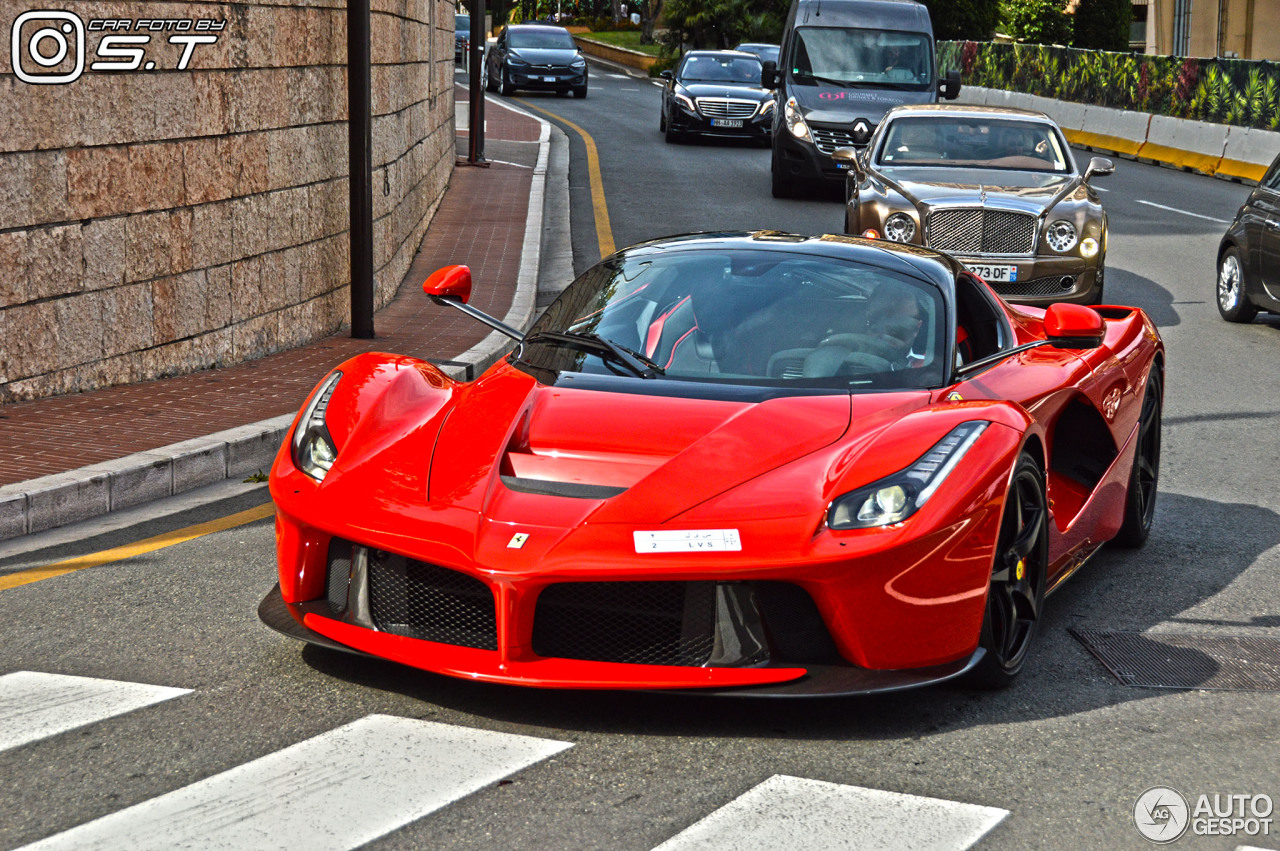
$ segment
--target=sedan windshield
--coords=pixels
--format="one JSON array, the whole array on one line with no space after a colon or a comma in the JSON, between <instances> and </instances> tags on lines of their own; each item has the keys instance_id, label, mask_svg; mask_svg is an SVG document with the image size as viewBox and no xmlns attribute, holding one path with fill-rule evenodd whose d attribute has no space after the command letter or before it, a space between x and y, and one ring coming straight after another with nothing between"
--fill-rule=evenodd
<instances>
[{"instance_id":1,"label":"sedan windshield","mask_svg":"<svg viewBox=\"0 0 1280 851\"><path fill-rule=\"evenodd\" d=\"M890 87L913 89L926 89L932 84L933 66L930 41L926 34L842 28L806 27L795 30L795 41L790 53L791 74L799 82L813 81L836 85Z\"/></svg>"},{"instance_id":2,"label":"sedan windshield","mask_svg":"<svg viewBox=\"0 0 1280 851\"><path fill-rule=\"evenodd\" d=\"M742 56L706 54L700 55L688 55L677 77L682 81L741 83L747 83L758 86L760 82L762 67L760 60L753 56Z\"/></svg>"},{"instance_id":3,"label":"sedan windshield","mask_svg":"<svg viewBox=\"0 0 1280 851\"><path fill-rule=\"evenodd\" d=\"M577 50L577 45L567 31L551 29L524 29L512 28L508 33L508 43L511 48L542 49L554 49Z\"/></svg>"},{"instance_id":4,"label":"sedan windshield","mask_svg":"<svg viewBox=\"0 0 1280 851\"><path fill-rule=\"evenodd\" d=\"M469 32L470 28L470 19L469 15L455 15L455 32Z\"/></svg>"},{"instance_id":5,"label":"sedan windshield","mask_svg":"<svg viewBox=\"0 0 1280 851\"><path fill-rule=\"evenodd\" d=\"M776 250L741 248L666 248L662 250L634 250L594 266L573 282L535 323L519 353L519 362L536 375L541 371L582 373L772 387L866 390L936 386L942 380L945 357L943 296L936 287L913 277L836 258Z\"/></svg>"},{"instance_id":6,"label":"sedan windshield","mask_svg":"<svg viewBox=\"0 0 1280 851\"><path fill-rule=\"evenodd\" d=\"M1065 173L1070 171L1070 161L1061 138L1051 125L1035 122L986 118L914 117L895 119L888 128L877 157L877 164L885 166L969 168L986 168Z\"/></svg>"}]
</instances>

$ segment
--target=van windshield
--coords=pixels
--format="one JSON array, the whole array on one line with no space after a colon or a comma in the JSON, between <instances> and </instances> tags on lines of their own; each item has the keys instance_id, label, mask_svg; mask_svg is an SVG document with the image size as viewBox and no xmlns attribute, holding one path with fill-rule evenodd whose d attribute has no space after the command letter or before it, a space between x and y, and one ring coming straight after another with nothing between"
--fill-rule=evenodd
<instances>
[{"instance_id":1,"label":"van windshield","mask_svg":"<svg viewBox=\"0 0 1280 851\"><path fill-rule=\"evenodd\" d=\"M922 90L932 86L933 68L931 41L927 34L850 28L805 27L796 29L790 53L791 74L796 81L846 86L865 86Z\"/></svg>"}]
</instances>

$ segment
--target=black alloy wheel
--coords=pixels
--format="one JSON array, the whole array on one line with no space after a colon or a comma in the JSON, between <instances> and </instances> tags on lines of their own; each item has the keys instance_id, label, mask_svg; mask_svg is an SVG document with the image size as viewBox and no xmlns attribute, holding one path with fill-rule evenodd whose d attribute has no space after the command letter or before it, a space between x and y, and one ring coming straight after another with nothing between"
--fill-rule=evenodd
<instances>
[{"instance_id":1,"label":"black alloy wheel","mask_svg":"<svg viewBox=\"0 0 1280 851\"><path fill-rule=\"evenodd\" d=\"M1113 542L1121 547L1138 548L1145 543L1151 531L1157 497L1161 448L1162 400L1162 377L1157 366L1153 366L1147 381L1140 414L1136 449L1126 498L1122 525Z\"/></svg>"},{"instance_id":2,"label":"black alloy wheel","mask_svg":"<svg viewBox=\"0 0 1280 851\"><path fill-rule=\"evenodd\" d=\"M1010 685L1022 669L1037 631L1047 580L1048 528L1049 518L1043 477L1036 459L1024 452L1018 460L1004 507L979 643L986 653L970 677L974 683L987 688L1001 688Z\"/></svg>"},{"instance_id":3,"label":"black alloy wheel","mask_svg":"<svg viewBox=\"0 0 1280 851\"><path fill-rule=\"evenodd\" d=\"M1216 289L1216 300L1220 314L1226 321L1238 323L1252 322L1259 310L1249 299L1245 291L1245 281L1244 266L1238 249L1233 246L1225 251L1220 259Z\"/></svg>"}]
</instances>

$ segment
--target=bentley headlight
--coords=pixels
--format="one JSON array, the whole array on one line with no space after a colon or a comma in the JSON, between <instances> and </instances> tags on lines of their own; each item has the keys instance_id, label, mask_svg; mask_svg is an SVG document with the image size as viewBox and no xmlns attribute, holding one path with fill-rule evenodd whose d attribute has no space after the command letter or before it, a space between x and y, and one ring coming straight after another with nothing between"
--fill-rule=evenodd
<instances>
[{"instance_id":1,"label":"bentley headlight","mask_svg":"<svg viewBox=\"0 0 1280 851\"><path fill-rule=\"evenodd\" d=\"M680 93L674 94L674 99L683 107L690 112L696 112L695 106L692 100L687 96Z\"/></svg>"},{"instance_id":2,"label":"bentley headlight","mask_svg":"<svg viewBox=\"0 0 1280 851\"><path fill-rule=\"evenodd\" d=\"M829 528L836 530L878 527L900 522L911 515L926 503L987 427L986 421L969 421L959 425L911 466L882 480L844 495L834 500L828 510L827 521Z\"/></svg>"},{"instance_id":3,"label":"bentley headlight","mask_svg":"<svg viewBox=\"0 0 1280 851\"><path fill-rule=\"evenodd\" d=\"M1081 255L1086 259L1090 259L1094 257L1099 253L1100 247L1099 241L1093 237L1086 237L1080 244L1079 250Z\"/></svg>"},{"instance_id":4,"label":"bentley headlight","mask_svg":"<svg viewBox=\"0 0 1280 851\"><path fill-rule=\"evenodd\" d=\"M321 482L335 461L338 451L325 422L325 413L332 394L342 376L341 372L335 371L319 386L299 421L292 438L292 457L295 467Z\"/></svg>"},{"instance_id":5,"label":"bentley headlight","mask_svg":"<svg viewBox=\"0 0 1280 851\"><path fill-rule=\"evenodd\" d=\"M1064 220L1059 220L1052 223L1046 231L1046 238L1051 248L1056 252L1063 253L1070 251L1077 243L1077 232L1075 227L1071 222Z\"/></svg>"},{"instance_id":6,"label":"bentley headlight","mask_svg":"<svg viewBox=\"0 0 1280 851\"><path fill-rule=\"evenodd\" d=\"M795 138L803 140L810 140L811 135L795 97L789 97L784 106L784 118L788 129Z\"/></svg>"},{"instance_id":7,"label":"bentley headlight","mask_svg":"<svg viewBox=\"0 0 1280 851\"><path fill-rule=\"evenodd\" d=\"M884 226L884 237L891 241L901 243L910 243L916 235L916 225L914 221L907 213L895 213L886 220Z\"/></svg>"}]
</instances>

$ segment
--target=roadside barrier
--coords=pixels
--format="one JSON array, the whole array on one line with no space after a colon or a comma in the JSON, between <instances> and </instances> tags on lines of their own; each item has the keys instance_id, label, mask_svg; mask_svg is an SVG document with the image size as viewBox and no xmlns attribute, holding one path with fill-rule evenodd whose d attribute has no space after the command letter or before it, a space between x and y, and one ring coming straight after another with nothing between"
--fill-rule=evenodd
<instances>
[{"instance_id":1,"label":"roadside barrier","mask_svg":"<svg viewBox=\"0 0 1280 851\"><path fill-rule=\"evenodd\" d=\"M1258 182L1280 152L1280 132L1209 123L1152 114L1083 104L1003 90L966 86L961 91L961 103L1029 109L1046 113L1058 123L1071 143L1092 150L1243 182Z\"/></svg>"}]
</instances>

